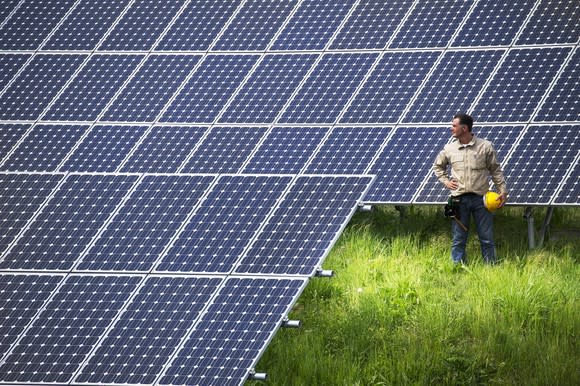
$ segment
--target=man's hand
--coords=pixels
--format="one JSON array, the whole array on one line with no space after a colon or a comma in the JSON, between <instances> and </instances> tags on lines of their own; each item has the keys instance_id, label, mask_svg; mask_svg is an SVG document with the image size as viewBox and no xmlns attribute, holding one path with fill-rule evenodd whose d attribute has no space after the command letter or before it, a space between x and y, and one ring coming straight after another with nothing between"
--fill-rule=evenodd
<instances>
[{"instance_id":1,"label":"man's hand","mask_svg":"<svg viewBox=\"0 0 580 386\"><path fill-rule=\"evenodd\" d=\"M500 208L504 206L507 201L507 196L505 193L501 193L496 200L501 202L499 206Z\"/></svg>"},{"instance_id":2,"label":"man's hand","mask_svg":"<svg viewBox=\"0 0 580 386\"><path fill-rule=\"evenodd\" d=\"M458 180L452 179L445 182L445 186L449 189L452 190L456 190L459 186L459 185L457 181Z\"/></svg>"}]
</instances>

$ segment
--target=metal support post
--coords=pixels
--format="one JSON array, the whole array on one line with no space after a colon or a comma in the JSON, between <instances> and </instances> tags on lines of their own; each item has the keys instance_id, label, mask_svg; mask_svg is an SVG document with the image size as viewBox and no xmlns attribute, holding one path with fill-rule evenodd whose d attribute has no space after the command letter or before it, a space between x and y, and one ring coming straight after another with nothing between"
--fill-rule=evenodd
<instances>
[{"instance_id":1,"label":"metal support post","mask_svg":"<svg viewBox=\"0 0 580 386\"><path fill-rule=\"evenodd\" d=\"M525 217L527 221L528 235L528 245L529 249L535 249L536 245L535 244L535 234L534 219L532 213L532 208L530 207L526 207L524 215L524 219Z\"/></svg>"},{"instance_id":2,"label":"metal support post","mask_svg":"<svg viewBox=\"0 0 580 386\"><path fill-rule=\"evenodd\" d=\"M542 247L545 239L545 235L549 228L550 222L554 211L554 207L550 206L551 207L548 207L544 221L540 230L539 235L538 247Z\"/></svg>"}]
</instances>

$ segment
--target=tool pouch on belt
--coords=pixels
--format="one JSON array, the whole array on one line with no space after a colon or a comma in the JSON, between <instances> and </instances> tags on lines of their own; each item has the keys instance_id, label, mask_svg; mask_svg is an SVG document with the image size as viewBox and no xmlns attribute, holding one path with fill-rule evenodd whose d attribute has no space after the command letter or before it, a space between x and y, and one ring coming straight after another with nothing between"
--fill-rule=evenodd
<instances>
[{"instance_id":1,"label":"tool pouch on belt","mask_svg":"<svg viewBox=\"0 0 580 386\"><path fill-rule=\"evenodd\" d=\"M458 197L449 196L447 203L444 208L444 213L446 217L458 217L458 212L459 204L462 200Z\"/></svg>"}]
</instances>

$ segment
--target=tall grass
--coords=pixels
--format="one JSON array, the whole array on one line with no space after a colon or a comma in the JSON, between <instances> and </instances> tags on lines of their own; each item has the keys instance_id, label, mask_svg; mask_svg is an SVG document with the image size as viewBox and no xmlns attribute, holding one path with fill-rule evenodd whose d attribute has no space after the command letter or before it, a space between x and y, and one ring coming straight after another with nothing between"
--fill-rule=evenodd
<instances>
[{"instance_id":1,"label":"tall grass","mask_svg":"<svg viewBox=\"0 0 580 386\"><path fill-rule=\"evenodd\" d=\"M402 219L392 207L382 207L371 213L360 213L355 216L323 265L337 274L333 279L312 279L290 316L303 322L301 330L280 330L256 368L268 372L270 385L468 385L491 384L524 385L580 385L580 268L580 211L576 209L558 209L553 219L552 238L543 248L531 251L527 249L527 234L522 208L503 208L496 217L496 240L501 263L495 267L482 264L477 236L471 235L468 243L469 263L462 268L453 267L449 259L450 226L437 207L410 208Z\"/></svg>"}]
</instances>

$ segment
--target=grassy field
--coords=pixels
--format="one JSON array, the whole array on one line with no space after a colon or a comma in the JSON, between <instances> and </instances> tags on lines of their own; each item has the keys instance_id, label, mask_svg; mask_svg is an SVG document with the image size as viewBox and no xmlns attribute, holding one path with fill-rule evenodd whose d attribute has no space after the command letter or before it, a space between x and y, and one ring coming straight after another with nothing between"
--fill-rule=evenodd
<instances>
[{"instance_id":1,"label":"grassy field","mask_svg":"<svg viewBox=\"0 0 580 386\"><path fill-rule=\"evenodd\" d=\"M470 235L468 250L470 261L464 268L455 269L450 263L450 225L439 207L411 207L402 220L392 207L378 207L372 213L357 213L325 261L324 268L335 270L335 278L313 278L289 317L302 321L300 330L280 329L256 368L268 374L267 385L467 385L490 384L523 385L579 385L580 379L580 209L558 208L553 216L550 238L542 248L531 251L527 249L527 230L522 208L504 208L496 215L496 240L501 263L495 267L482 264L477 236ZM534 210L537 224L543 220L543 211L539 208ZM249 382L254 386L265 383Z\"/></svg>"}]
</instances>

